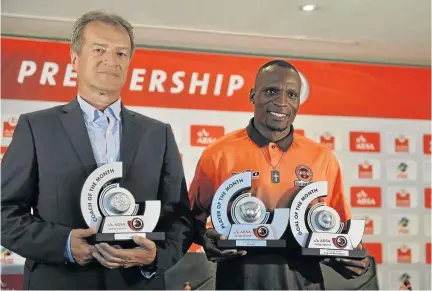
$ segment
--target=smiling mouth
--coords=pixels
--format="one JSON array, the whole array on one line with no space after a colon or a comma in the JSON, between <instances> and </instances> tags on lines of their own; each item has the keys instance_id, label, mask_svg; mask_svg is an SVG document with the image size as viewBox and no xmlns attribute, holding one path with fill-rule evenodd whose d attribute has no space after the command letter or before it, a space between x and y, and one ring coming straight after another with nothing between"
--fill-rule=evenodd
<instances>
[{"instance_id":1,"label":"smiling mouth","mask_svg":"<svg viewBox=\"0 0 432 291\"><path fill-rule=\"evenodd\" d=\"M101 74L105 74L117 77L119 77L119 75L115 73L111 72L98 72Z\"/></svg>"},{"instance_id":2,"label":"smiling mouth","mask_svg":"<svg viewBox=\"0 0 432 291\"><path fill-rule=\"evenodd\" d=\"M284 118L288 115L282 113L272 112L274 111L269 111L270 114L276 117L280 118Z\"/></svg>"}]
</instances>

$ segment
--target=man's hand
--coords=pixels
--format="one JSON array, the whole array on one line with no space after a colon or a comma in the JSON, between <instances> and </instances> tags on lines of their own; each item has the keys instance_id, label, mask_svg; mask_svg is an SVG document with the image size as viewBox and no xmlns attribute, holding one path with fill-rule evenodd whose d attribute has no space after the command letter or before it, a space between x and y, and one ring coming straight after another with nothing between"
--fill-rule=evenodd
<instances>
[{"instance_id":1,"label":"man's hand","mask_svg":"<svg viewBox=\"0 0 432 291\"><path fill-rule=\"evenodd\" d=\"M326 259L321 262L332 268L346 279L354 279L364 274L368 270L370 262L368 254L364 259L354 259L336 258ZM362 244L358 244L360 245L355 249L362 250L363 248Z\"/></svg>"},{"instance_id":2,"label":"man's hand","mask_svg":"<svg viewBox=\"0 0 432 291\"><path fill-rule=\"evenodd\" d=\"M207 256L208 260L213 262L217 262L228 259L246 255L247 252L244 250L229 249L225 250L220 250L216 245L216 240L226 240L227 237L218 233L215 229L209 227L204 234L203 239L203 247Z\"/></svg>"},{"instance_id":3,"label":"man's hand","mask_svg":"<svg viewBox=\"0 0 432 291\"><path fill-rule=\"evenodd\" d=\"M128 268L136 266L142 266L151 264L155 260L156 256L156 246L154 242L146 238L139 236L134 236L133 239L136 244L140 246L132 249L123 249L119 246L111 246L105 243L97 244L96 247L97 252L93 252L93 257L96 259L104 266L111 269L118 268Z\"/></svg>"},{"instance_id":4,"label":"man's hand","mask_svg":"<svg viewBox=\"0 0 432 291\"><path fill-rule=\"evenodd\" d=\"M91 262L93 259L92 253L97 251L95 247L91 245L87 242L86 238L96 233L96 229L89 228L87 229L76 229L72 230L70 240L70 247L72 256L77 264L83 266Z\"/></svg>"}]
</instances>

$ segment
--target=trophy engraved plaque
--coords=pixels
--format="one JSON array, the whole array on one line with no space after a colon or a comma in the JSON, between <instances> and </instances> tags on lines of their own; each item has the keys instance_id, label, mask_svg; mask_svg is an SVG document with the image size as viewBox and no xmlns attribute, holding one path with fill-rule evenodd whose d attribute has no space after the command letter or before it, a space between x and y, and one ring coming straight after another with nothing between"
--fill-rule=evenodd
<instances>
[{"instance_id":1,"label":"trophy engraved plaque","mask_svg":"<svg viewBox=\"0 0 432 291\"><path fill-rule=\"evenodd\" d=\"M123 166L122 162L114 162L102 166L98 168L89 175L85 182L81 192L81 211L84 219L89 228L97 228L97 233L88 238L89 243L94 244L104 242L122 245L133 242L132 237L137 235L146 237L151 240L165 240L165 233L161 232L153 232L159 220L161 207L161 202L157 200L146 201L143 203L136 203L133 195L127 189L120 187L120 182L123 175Z\"/></svg>"},{"instance_id":2,"label":"trophy engraved plaque","mask_svg":"<svg viewBox=\"0 0 432 291\"><path fill-rule=\"evenodd\" d=\"M302 255L311 256L341 257L362 258L366 257L366 250L355 250L361 241L365 227L365 220L353 219L348 221L346 230L344 230L344 224L341 220L339 214L332 208L328 206L322 201L310 207L311 203L314 199L327 196L327 181L320 181L311 183L304 187L295 197L291 206L289 225L293 235L298 244L302 247L301 251Z\"/></svg>"},{"instance_id":3,"label":"trophy engraved plaque","mask_svg":"<svg viewBox=\"0 0 432 291\"><path fill-rule=\"evenodd\" d=\"M217 190L212 201L211 210L211 219L214 227L217 232L226 236L228 240L217 240L217 246L221 248L250 247L286 247L286 242L281 237L288 227L289 213L289 208L278 208L271 211L266 210L266 207L262 201L250 193L252 182L252 172L242 172L227 179Z\"/></svg>"}]
</instances>

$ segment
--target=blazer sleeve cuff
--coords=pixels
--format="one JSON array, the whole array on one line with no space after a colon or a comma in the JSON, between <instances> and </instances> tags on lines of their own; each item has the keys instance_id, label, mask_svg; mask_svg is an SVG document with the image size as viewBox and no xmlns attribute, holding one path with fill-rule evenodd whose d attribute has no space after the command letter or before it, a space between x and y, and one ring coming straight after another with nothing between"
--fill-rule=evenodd
<instances>
[{"instance_id":1,"label":"blazer sleeve cuff","mask_svg":"<svg viewBox=\"0 0 432 291\"><path fill-rule=\"evenodd\" d=\"M141 273L146 279L157 278L164 275L165 271L170 267L169 263L171 259L168 253L165 249L161 248L158 247L156 253L156 257L154 261L149 265L141 267Z\"/></svg>"}]
</instances>

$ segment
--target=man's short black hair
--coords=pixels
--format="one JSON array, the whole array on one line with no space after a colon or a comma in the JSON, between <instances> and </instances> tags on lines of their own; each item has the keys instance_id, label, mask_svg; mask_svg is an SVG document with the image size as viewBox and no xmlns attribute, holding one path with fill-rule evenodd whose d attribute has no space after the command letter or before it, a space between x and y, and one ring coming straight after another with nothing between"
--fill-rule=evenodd
<instances>
[{"instance_id":1,"label":"man's short black hair","mask_svg":"<svg viewBox=\"0 0 432 291\"><path fill-rule=\"evenodd\" d=\"M275 66L288 69L290 70L294 70L300 77L300 75L296 68L290 63L286 61L282 60L273 60L271 61L270 61L261 66L257 72L256 76L255 77L255 86L258 79L259 74L263 71L269 67Z\"/></svg>"},{"instance_id":2,"label":"man's short black hair","mask_svg":"<svg viewBox=\"0 0 432 291\"><path fill-rule=\"evenodd\" d=\"M283 68L291 69L296 71L298 73L297 69L290 63L286 61L282 60L274 60L270 61L261 66L257 73L257 75L265 69L271 66L277 66Z\"/></svg>"}]
</instances>

